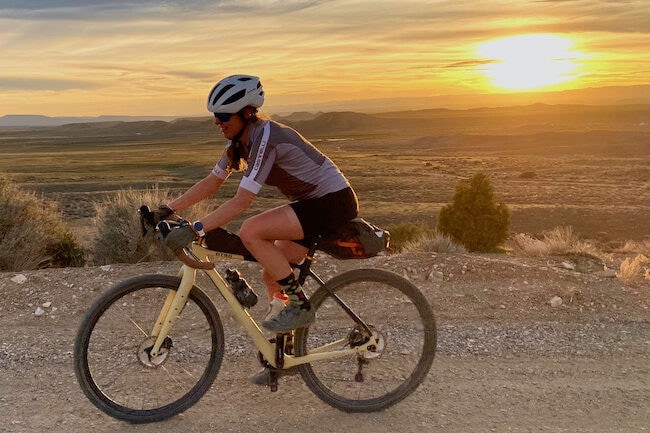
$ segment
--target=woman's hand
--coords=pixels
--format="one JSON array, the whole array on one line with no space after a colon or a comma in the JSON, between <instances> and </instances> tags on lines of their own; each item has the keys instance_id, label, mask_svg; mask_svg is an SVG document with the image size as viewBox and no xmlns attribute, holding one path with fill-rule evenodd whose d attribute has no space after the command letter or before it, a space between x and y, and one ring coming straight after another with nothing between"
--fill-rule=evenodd
<instances>
[{"instance_id":1,"label":"woman's hand","mask_svg":"<svg viewBox=\"0 0 650 433\"><path fill-rule=\"evenodd\" d=\"M190 224L185 222L185 224L176 227L172 227L170 231L164 239L164 243L174 254L178 254L183 248L188 247L191 243L200 237Z\"/></svg>"}]
</instances>

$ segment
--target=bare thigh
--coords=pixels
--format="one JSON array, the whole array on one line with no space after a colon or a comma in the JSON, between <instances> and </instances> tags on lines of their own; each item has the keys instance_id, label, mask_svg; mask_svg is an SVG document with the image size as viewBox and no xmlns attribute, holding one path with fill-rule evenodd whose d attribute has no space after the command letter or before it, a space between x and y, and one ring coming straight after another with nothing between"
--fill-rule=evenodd
<instances>
[{"instance_id":1,"label":"bare thigh","mask_svg":"<svg viewBox=\"0 0 650 433\"><path fill-rule=\"evenodd\" d=\"M293 209L288 205L277 207L247 219L241 226L240 237L246 247L263 267L266 275L276 281L286 277L293 271L291 267L289 254L294 255L294 247L284 242L277 243L277 241L289 241L295 239L302 239L304 236L301 224Z\"/></svg>"}]
</instances>

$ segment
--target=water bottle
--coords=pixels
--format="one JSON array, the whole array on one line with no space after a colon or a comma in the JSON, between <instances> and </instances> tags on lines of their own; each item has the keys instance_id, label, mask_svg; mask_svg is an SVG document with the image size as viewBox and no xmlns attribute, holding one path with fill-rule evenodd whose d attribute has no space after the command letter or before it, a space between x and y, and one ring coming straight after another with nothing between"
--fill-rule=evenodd
<instances>
[{"instance_id":1,"label":"water bottle","mask_svg":"<svg viewBox=\"0 0 650 433\"><path fill-rule=\"evenodd\" d=\"M231 286L235 296L242 306L246 308L250 308L257 304L258 298L256 294L244 278L242 278L240 272L235 269L226 269L226 280Z\"/></svg>"}]
</instances>

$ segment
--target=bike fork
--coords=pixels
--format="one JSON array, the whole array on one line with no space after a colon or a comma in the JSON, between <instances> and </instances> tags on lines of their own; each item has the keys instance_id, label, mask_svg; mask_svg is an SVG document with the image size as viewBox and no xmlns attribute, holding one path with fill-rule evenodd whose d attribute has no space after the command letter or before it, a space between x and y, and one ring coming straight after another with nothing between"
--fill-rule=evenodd
<instances>
[{"instance_id":1,"label":"bike fork","mask_svg":"<svg viewBox=\"0 0 650 433\"><path fill-rule=\"evenodd\" d=\"M176 322L180 314L186 303L196 277L196 270L185 266L180 270L181 282L177 290L169 293L160 313L150 334L155 340L153 347L151 348L150 355L153 358L157 356L175 322Z\"/></svg>"}]
</instances>

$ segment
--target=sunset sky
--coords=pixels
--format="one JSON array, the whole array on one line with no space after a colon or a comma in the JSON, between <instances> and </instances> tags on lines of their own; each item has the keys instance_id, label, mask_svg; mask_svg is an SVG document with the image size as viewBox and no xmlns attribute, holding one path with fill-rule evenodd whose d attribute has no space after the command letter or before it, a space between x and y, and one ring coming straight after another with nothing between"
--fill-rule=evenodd
<instances>
[{"instance_id":1,"label":"sunset sky","mask_svg":"<svg viewBox=\"0 0 650 433\"><path fill-rule=\"evenodd\" d=\"M205 100L212 85L223 76L240 73L260 76L267 92L267 111L338 101L396 98L424 98L433 96L557 90L650 84L650 0L481 0L419 1L411 0L371 1L349 0L172 0L110 1L0 0L0 114L42 114L52 116L141 115L192 115L205 113Z\"/></svg>"}]
</instances>

